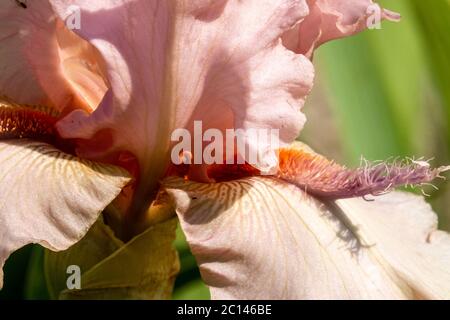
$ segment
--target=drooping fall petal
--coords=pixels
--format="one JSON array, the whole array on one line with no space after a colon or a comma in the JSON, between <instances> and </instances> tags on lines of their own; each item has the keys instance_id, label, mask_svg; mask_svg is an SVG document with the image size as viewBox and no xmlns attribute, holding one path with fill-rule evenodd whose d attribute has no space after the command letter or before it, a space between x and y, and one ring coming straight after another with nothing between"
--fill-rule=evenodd
<instances>
[{"instance_id":1,"label":"drooping fall petal","mask_svg":"<svg viewBox=\"0 0 450 320\"><path fill-rule=\"evenodd\" d=\"M47 144L26 139L0 141L0 267L3 267L5 261L12 252L30 243L38 243L52 250L58 251L66 249L81 239L96 220L102 211L121 191L130 179L127 173L118 167L85 161L64 153ZM0 288L3 282L3 273L0 268Z\"/></svg>"},{"instance_id":2,"label":"drooping fall petal","mask_svg":"<svg viewBox=\"0 0 450 320\"><path fill-rule=\"evenodd\" d=\"M269 178L260 177L213 184L203 184L170 177L165 184L168 191L174 198L181 224L193 252L200 266L202 276L211 289L212 297L218 299L369 299L450 298L450 271L449 266L450 238L447 234L436 231L436 216L421 197L397 192L378 197L372 202L356 199L325 203L318 201L296 186Z\"/></svg>"},{"instance_id":3,"label":"drooping fall petal","mask_svg":"<svg viewBox=\"0 0 450 320\"><path fill-rule=\"evenodd\" d=\"M67 107L74 108L95 109L103 97L106 91L106 83L102 73L98 52L90 45L67 29L60 19L55 15L48 1L30 1L25 9L13 1L1 1L0 6L0 68L0 96L6 96L21 104L44 104L52 107L60 111Z\"/></svg>"},{"instance_id":4,"label":"drooping fall petal","mask_svg":"<svg viewBox=\"0 0 450 320\"><path fill-rule=\"evenodd\" d=\"M285 45L294 51L304 54L309 57L311 57L315 49L319 46L328 41L353 35L369 27L377 27L376 24L380 24L382 19L387 19L393 21L398 21L401 15L382 8L371 0L307 0L310 10L310 14L299 24L293 29L287 32L283 37Z\"/></svg>"},{"instance_id":5,"label":"drooping fall petal","mask_svg":"<svg viewBox=\"0 0 450 320\"><path fill-rule=\"evenodd\" d=\"M356 233L363 242L370 245L374 244L371 249L388 263L402 280L407 284L416 299L450 299L450 233L437 230L438 226L437 216L433 213L430 205L421 197L406 193L394 192L378 198L373 202L357 199L341 200L337 201L337 206L348 218L356 228Z\"/></svg>"},{"instance_id":6,"label":"drooping fall petal","mask_svg":"<svg viewBox=\"0 0 450 320\"><path fill-rule=\"evenodd\" d=\"M111 128L114 139L113 148L125 149L136 155L147 183L155 185L170 162L170 137L174 129L192 127L194 119L203 121L205 130L211 127L220 129L231 128L279 128L281 144L290 143L298 134L305 119L299 111L312 86L313 68L309 59L285 49L280 40L281 35L295 25L309 13L305 0L228 0L169 1L127 0L98 2L85 0L69 1L50 1L57 12L64 18L67 7L74 4L80 6L83 26L77 33L97 47L106 62L111 91L97 110L91 115L81 111L76 111L58 123L59 132L65 137L76 138L90 138L101 128ZM247 139L247 146L255 150L255 141ZM263 161L257 165L265 166Z\"/></svg>"}]
</instances>

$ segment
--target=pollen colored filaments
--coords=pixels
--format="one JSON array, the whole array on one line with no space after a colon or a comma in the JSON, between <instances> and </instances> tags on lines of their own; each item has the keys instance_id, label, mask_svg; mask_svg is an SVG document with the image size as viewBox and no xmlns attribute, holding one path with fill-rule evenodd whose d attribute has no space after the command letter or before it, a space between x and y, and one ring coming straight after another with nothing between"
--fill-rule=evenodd
<instances>
[{"instance_id":1,"label":"pollen colored filaments","mask_svg":"<svg viewBox=\"0 0 450 320\"><path fill-rule=\"evenodd\" d=\"M313 195L331 199L340 199L372 195L376 196L388 192L397 187L406 186L414 187L431 183L434 179L441 177L440 173L450 170L449 166L432 169L427 162L410 160L396 161L389 164L385 162L370 163L365 160L360 168L352 170L337 164L319 155L296 149L280 149L279 154L279 171L276 177L280 179L296 185Z\"/></svg>"},{"instance_id":2,"label":"pollen colored filaments","mask_svg":"<svg viewBox=\"0 0 450 320\"><path fill-rule=\"evenodd\" d=\"M18 139L22 138L45 139L55 135L54 125L57 120L56 113L44 107L22 106L11 102L6 99L0 99L0 139Z\"/></svg>"}]
</instances>

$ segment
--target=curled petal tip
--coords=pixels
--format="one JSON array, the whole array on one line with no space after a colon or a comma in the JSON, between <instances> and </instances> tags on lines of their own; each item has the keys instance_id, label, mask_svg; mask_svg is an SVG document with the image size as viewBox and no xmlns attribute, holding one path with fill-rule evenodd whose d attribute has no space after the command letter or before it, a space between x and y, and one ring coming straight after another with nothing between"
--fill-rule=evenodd
<instances>
[{"instance_id":1,"label":"curled petal tip","mask_svg":"<svg viewBox=\"0 0 450 320\"><path fill-rule=\"evenodd\" d=\"M398 12L391 11L387 9L383 9L383 14L384 18L390 21L395 22L400 22L402 17L401 18L401 14L397 13Z\"/></svg>"}]
</instances>

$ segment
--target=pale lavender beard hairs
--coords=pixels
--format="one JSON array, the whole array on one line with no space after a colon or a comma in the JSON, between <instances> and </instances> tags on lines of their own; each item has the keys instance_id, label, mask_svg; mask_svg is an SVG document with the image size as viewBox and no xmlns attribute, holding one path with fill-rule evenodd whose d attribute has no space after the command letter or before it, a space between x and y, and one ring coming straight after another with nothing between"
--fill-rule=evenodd
<instances>
[{"instance_id":1,"label":"pale lavender beard hairs","mask_svg":"<svg viewBox=\"0 0 450 320\"><path fill-rule=\"evenodd\" d=\"M341 188L323 195L322 196L335 199L344 198L359 197L369 195L378 196L393 190L394 188L403 186L408 187L420 187L429 184L434 180L439 177L443 178L440 173L447 171L449 167L443 167L435 169L431 169L427 162L417 162L408 160L401 162L394 162L390 164L383 162L374 164L366 163L366 166L353 170L344 170L341 177L338 177L337 185L341 184Z\"/></svg>"},{"instance_id":2,"label":"pale lavender beard hairs","mask_svg":"<svg viewBox=\"0 0 450 320\"><path fill-rule=\"evenodd\" d=\"M332 200L366 196L371 195L377 196L391 191L395 188L403 186L412 187L419 187L428 185L437 178L443 178L440 173L450 170L450 167L441 167L433 170L426 161L405 160L401 161L370 163L366 160L362 161L364 165L357 169L351 170L332 162L321 156L297 150L290 150L280 151L280 170L276 177L296 185L312 195Z\"/></svg>"}]
</instances>

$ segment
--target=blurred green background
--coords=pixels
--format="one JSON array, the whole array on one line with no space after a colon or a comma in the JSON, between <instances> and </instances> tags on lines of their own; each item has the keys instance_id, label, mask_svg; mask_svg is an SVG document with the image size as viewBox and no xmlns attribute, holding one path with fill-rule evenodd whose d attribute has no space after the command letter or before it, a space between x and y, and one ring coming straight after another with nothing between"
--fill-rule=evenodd
<instances>
[{"instance_id":1,"label":"blurred green background","mask_svg":"<svg viewBox=\"0 0 450 320\"><path fill-rule=\"evenodd\" d=\"M318 50L315 57L318 75L315 88L304 110L308 118L308 122L300 138L321 153L349 166L358 165L362 155L369 160L378 160L398 156L410 156L434 158L433 164L438 165L450 164L450 0L386 0L379 2L387 8L401 13L404 19L399 23L385 22L381 30L369 30L355 37L329 43ZM13 254L5 266L5 287L0 293L0 299L31 299L48 298L43 275L43 249L36 246L29 246ZM175 244L180 252L181 272L176 283L174 299L209 299L209 293L200 278L198 269L180 230ZM440 216L441 228L450 230L450 185L438 182L439 190L430 192L430 201Z\"/></svg>"}]
</instances>

